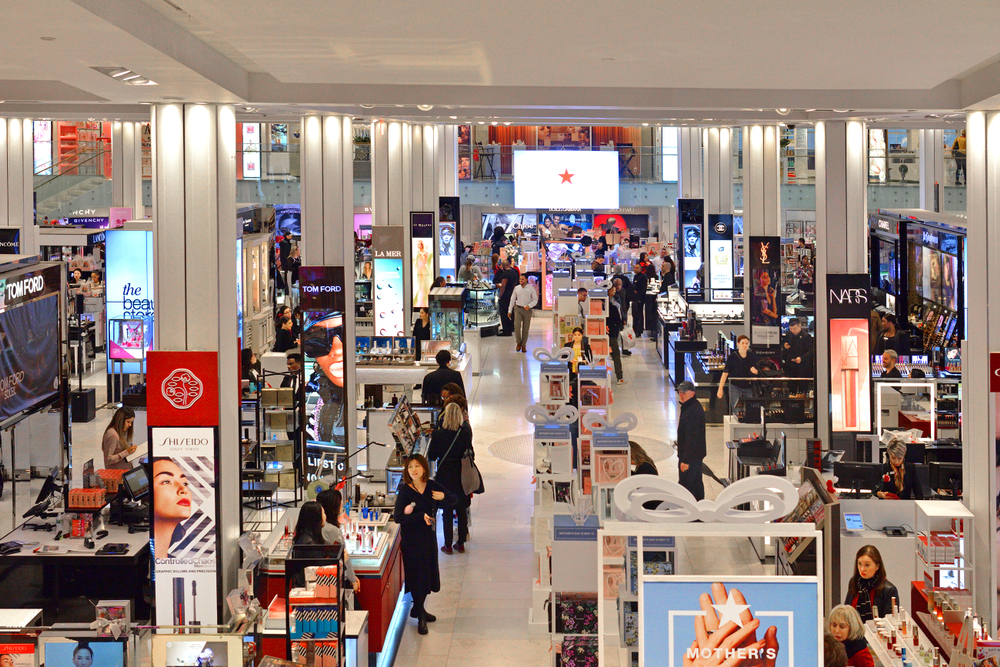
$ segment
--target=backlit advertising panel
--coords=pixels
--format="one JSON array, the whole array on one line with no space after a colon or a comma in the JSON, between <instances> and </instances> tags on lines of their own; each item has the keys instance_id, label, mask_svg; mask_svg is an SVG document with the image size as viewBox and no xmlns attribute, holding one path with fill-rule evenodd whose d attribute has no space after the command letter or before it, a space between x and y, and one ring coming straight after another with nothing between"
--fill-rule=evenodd
<instances>
[{"instance_id":1,"label":"backlit advertising panel","mask_svg":"<svg viewBox=\"0 0 1000 667\"><path fill-rule=\"evenodd\" d=\"M153 287L153 234L151 230L126 230L116 229L107 231L106 236L105 278L106 288L105 292L108 324L107 341L115 340L119 332L112 331L113 319L147 320L151 323L154 316ZM127 361L122 364L122 372L135 374L144 372L141 361ZM148 340L146 352L151 348L151 334ZM107 372L111 373L113 366L109 363Z\"/></svg>"},{"instance_id":2,"label":"backlit advertising panel","mask_svg":"<svg viewBox=\"0 0 1000 667\"><path fill-rule=\"evenodd\" d=\"M513 151L515 182L515 207L527 209L615 209L619 207L619 188L618 153L611 151Z\"/></svg>"}]
</instances>

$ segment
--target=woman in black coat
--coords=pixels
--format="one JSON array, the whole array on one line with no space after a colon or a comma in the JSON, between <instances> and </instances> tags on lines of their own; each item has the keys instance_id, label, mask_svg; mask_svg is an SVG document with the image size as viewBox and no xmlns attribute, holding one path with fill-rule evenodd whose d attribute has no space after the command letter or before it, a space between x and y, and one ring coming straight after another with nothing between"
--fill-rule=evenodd
<instances>
[{"instance_id":1,"label":"woman in black coat","mask_svg":"<svg viewBox=\"0 0 1000 667\"><path fill-rule=\"evenodd\" d=\"M471 425L466 421L458 404L450 403L445 406L439 427L433 432L428 451L428 459L438 462L435 480L456 496L456 503L443 506L443 530L444 544L440 551L450 555L455 551L465 553L464 542L468 533L468 514L466 510L470 503L462 484L462 457L473 447ZM458 535L453 548L453 517L456 513L458 518Z\"/></svg>"},{"instance_id":2,"label":"woman in black coat","mask_svg":"<svg viewBox=\"0 0 1000 667\"><path fill-rule=\"evenodd\" d=\"M420 308L418 319L414 322L412 330L415 341L415 361L421 361L421 341L427 340L431 340L430 319L429 308Z\"/></svg>"},{"instance_id":3,"label":"woman in black coat","mask_svg":"<svg viewBox=\"0 0 1000 667\"><path fill-rule=\"evenodd\" d=\"M418 620L418 634L428 634L427 623L435 621L436 617L425 611L425 600L430 593L440 591L440 580L435 522L439 501L453 502L454 498L443 486L429 478L429 465L422 455L412 455L407 461L403 474L403 482L397 489L397 496L393 517L395 522L400 525L401 549L404 571L405 590L411 594L413 604L410 615Z\"/></svg>"},{"instance_id":4,"label":"woman in black coat","mask_svg":"<svg viewBox=\"0 0 1000 667\"><path fill-rule=\"evenodd\" d=\"M852 606L858 611L863 623L874 619L874 609L878 610L879 616L884 617L892 614L892 599L899 601L897 589L888 579L882 558L877 548L871 545L865 545L857 552L855 563L855 572L849 582L845 604Z\"/></svg>"},{"instance_id":5,"label":"woman in black coat","mask_svg":"<svg viewBox=\"0 0 1000 667\"><path fill-rule=\"evenodd\" d=\"M888 461L884 466L882 477L882 490L877 492L877 496L882 499L893 499L893 497L906 500L910 499L923 500L923 495L915 464L904 460L907 448L905 442L899 439L894 439L887 445Z\"/></svg>"}]
</instances>

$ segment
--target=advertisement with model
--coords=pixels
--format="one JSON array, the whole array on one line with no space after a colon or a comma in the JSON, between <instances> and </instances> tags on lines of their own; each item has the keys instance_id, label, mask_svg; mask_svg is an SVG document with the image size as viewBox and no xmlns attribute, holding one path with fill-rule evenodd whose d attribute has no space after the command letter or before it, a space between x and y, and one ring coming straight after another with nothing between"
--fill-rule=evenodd
<instances>
[{"instance_id":1,"label":"advertisement with model","mask_svg":"<svg viewBox=\"0 0 1000 667\"><path fill-rule=\"evenodd\" d=\"M729 214L708 214L709 250L708 256L709 268L709 285L714 294L714 290L732 290L734 285L733 274L733 216Z\"/></svg>"},{"instance_id":2,"label":"advertisement with model","mask_svg":"<svg viewBox=\"0 0 1000 667\"><path fill-rule=\"evenodd\" d=\"M333 448L344 452L347 434L345 409L344 366L345 349L355 343L345 339L346 333L344 317L346 302L344 290L345 278L345 267L323 266L319 267L301 267L300 272L300 288L303 295L302 306L305 318L301 344L305 359L305 425L307 456L322 455L318 450Z\"/></svg>"},{"instance_id":3,"label":"advertisement with model","mask_svg":"<svg viewBox=\"0 0 1000 667\"><path fill-rule=\"evenodd\" d=\"M217 625L218 579L216 500L216 428L207 427L152 427L150 447L152 498L151 532L154 556L156 625Z\"/></svg>"},{"instance_id":4,"label":"advertisement with model","mask_svg":"<svg viewBox=\"0 0 1000 667\"><path fill-rule=\"evenodd\" d=\"M153 234L151 230L129 230L115 229L106 232L105 289L108 328L107 337L110 357L124 361L120 364L108 364L108 374L118 370L124 373L138 374L146 371L141 361L135 361L148 355L153 346L152 336L154 311L153 288ZM120 324L119 320L130 320L129 324Z\"/></svg>"},{"instance_id":5,"label":"advertisement with model","mask_svg":"<svg viewBox=\"0 0 1000 667\"><path fill-rule=\"evenodd\" d=\"M784 310L784 306L780 286L780 237L752 236L749 241L750 263L749 280L745 288L748 294L752 345L778 346L780 342L780 317Z\"/></svg>"}]
</instances>

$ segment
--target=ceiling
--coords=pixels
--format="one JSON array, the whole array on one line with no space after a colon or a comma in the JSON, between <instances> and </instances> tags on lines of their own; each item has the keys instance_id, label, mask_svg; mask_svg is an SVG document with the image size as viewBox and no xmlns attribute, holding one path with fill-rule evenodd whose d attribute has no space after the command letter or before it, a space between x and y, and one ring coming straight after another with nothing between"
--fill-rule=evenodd
<instances>
[{"instance_id":1,"label":"ceiling","mask_svg":"<svg viewBox=\"0 0 1000 667\"><path fill-rule=\"evenodd\" d=\"M254 109L249 114L285 118L323 110L363 117L430 121L584 122L589 124L799 122L828 118L860 117L894 123L945 124L948 115L975 108L1000 108L1000 2L981 0L916 0L905 5L878 0L823 2L768 0L751 6L730 0L634 0L626 6L594 2L544 4L522 0L415 5L393 0L288 0L278 3L255 0L23 0L5 3L0 80L0 115L149 117L143 102L185 101L234 103ZM91 68L124 66L159 85L128 86Z\"/></svg>"}]
</instances>

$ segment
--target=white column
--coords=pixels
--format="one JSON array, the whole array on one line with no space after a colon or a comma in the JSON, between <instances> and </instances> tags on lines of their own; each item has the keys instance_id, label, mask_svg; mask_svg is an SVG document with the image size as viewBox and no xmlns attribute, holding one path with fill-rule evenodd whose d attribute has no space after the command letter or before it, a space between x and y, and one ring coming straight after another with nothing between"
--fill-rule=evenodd
<instances>
[{"instance_id":1,"label":"white column","mask_svg":"<svg viewBox=\"0 0 1000 667\"><path fill-rule=\"evenodd\" d=\"M816 341L817 397L829 398L829 339L826 323L827 319L826 274L862 273L867 271L866 243L867 217L866 132L864 123L855 121L830 121L817 123L815 136L816 148L816 211L817 229L815 274L816 296ZM827 446L830 430L830 414L828 406L817 404L817 432Z\"/></svg>"},{"instance_id":2,"label":"white column","mask_svg":"<svg viewBox=\"0 0 1000 667\"><path fill-rule=\"evenodd\" d=\"M781 228L780 172L778 151L779 143L778 126L743 126L743 191L744 235L749 236L759 236L763 235L780 236Z\"/></svg>"},{"instance_id":3,"label":"white column","mask_svg":"<svg viewBox=\"0 0 1000 667\"><path fill-rule=\"evenodd\" d=\"M731 214L733 210L732 157L731 132L730 128L707 128L704 132L704 194L706 206L706 213L715 214Z\"/></svg>"},{"instance_id":4,"label":"white column","mask_svg":"<svg viewBox=\"0 0 1000 667\"><path fill-rule=\"evenodd\" d=\"M140 123L115 121L112 126L112 206L121 207L132 207L134 219L145 218L142 191L142 135Z\"/></svg>"},{"instance_id":5,"label":"white column","mask_svg":"<svg viewBox=\"0 0 1000 667\"><path fill-rule=\"evenodd\" d=\"M220 429L218 483L220 515L217 524L224 592L235 586L241 558L238 542L241 521L239 431L239 379L236 276L238 269L236 250L236 120L232 105L192 105L172 104L153 107L154 203L155 338L157 350L183 350L218 351Z\"/></svg>"},{"instance_id":6,"label":"white column","mask_svg":"<svg viewBox=\"0 0 1000 667\"><path fill-rule=\"evenodd\" d=\"M454 125L438 126L436 135L435 160L438 165L437 173L438 191L439 196L458 196L458 126Z\"/></svg>"},{"instance_id":7,"label":"white column","mask_svg":"<svg viewBox=\"0 0 1000 667\"><path fill-rule=\"evenodd\" d=\"M919 183L920 209L935 211L935 185L939 186L939 197L943 195L943 189L945 185L943 138L943 130L923 129L919 131ZM939 201L939 206L944 203Z\"/></svg>"},{"instance_id":8,"label":"white column","mask_svg":"<svg viewBox=\"0 0 1000 667\"><path fill-rule=\"evenodd\" d=\"M34 189L32 123L31 119L8 118L0 118L0 227L20 228L20 253L31 254L38 252L36 233L34 225L33 187Z\"/></svg>"},{"instance_id":9,"label":"white column","mask_svg":"<svg viewBox=\"0 0 1000 667\"><path fill-rule=\"evenodd\" d=\"M997 628L997 551L995 531L996 462L994 442L997 436L996 395L989 393L989 352L1000 351L1000 289L995 280L996 269L1000 267L1000 112L977 111L967 115L967 273L965 280L968 308L963 355L963 487L963 502L975 515L973 538L966 540L974 564L975 610L991 617L990 628Z\"/></svg>"},{"instance_id":10,"label":"white column","mask_svg":"<svg viewBox=\"0 0 1000 667\"><path fill-rule=\"evenodd\" d=\"M680 127L679 132L679 160L680 164L679 183L680 198L704 198L702 132L700 128L692 127Z\"/></svg>"}]
</instances>

